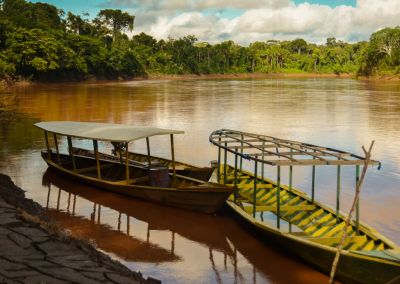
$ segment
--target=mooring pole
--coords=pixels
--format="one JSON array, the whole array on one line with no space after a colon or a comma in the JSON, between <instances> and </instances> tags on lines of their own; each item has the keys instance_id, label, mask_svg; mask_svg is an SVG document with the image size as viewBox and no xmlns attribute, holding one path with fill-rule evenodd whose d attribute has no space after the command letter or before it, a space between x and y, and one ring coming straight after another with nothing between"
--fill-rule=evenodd
<instances>
[{"instance_id":1,"label":"mooring pole","mask_svg":"<svg viewBox=\"0 0 400 284\"><path fill-rule=\"evenodd\" d=\"M256 202L257 186L257 164L258 164L257 162L258 156L256 156L254 173L254 184L253 201L253 218L255 218L256 212Z\"/></svg>"},{"instance_id":2,"label":"mooring pole","mask_svg":"<svg viewBox=\"0 0 400 284\"><path fill-rule=\"evenodd\" d=\"M337 190L336 211L336 215L338 221L339 219L340 201L340 197L341 183L341 168L339 164L337 167Z\"/></svg>"},{"instance_id":3,"label":"mooring pole","mask_svg":"<svg viewBox=\"0 0 400 284\"><path fill-rule=\"evenodd\" d=\"M238 192L237 183L237 162L238 150L236 147L235 152L235 163L234 180L234 203L236 204Z\"/></svg>"},{"instance_id":4,"label":"mooring pole","mask_svg":"<svg viewBox=\"0 0 400 284\"><path fill-rule=\"evenodd\" d=\"M280 187L281 175L280 166L277 166L277 208L276 212L277 218L277 227L279 230L280 226Z\"/></svg>"},{"instance_id":5,"label":"mooring pole","mask_svg":"<svg viewBox=\"0 0 400 284\"><path fill-rule=\"evenodd\" d=\"M59 151L58 142L56 133L53 133L53 136L56 150L57 158L57 162L59 166L61 165L61 161Z\"/></svg>"},{"instance_id":6,"label":"mooring pole","mask_svg":"<svg viewBox=\"0 0 400 284\"><path fill-rule=\"evenodd\" d=\"M228 183L227 182L227 144L225 141L224 157L224 184Z\"/></svg>"},{"instance_id":7,"label":"mooring pole","mask_svg":"<svg viewBox=\"0 0 400 284\"><path fill-rule=\"evenodd\" d=\"M356 230L357 236L359 233L359 227L360 211L359 204L360 200L358 199L356 203ZM356 165L356 188L359 182L359 174L360 166L358 165Z\"/></svg>"}]
</instances>

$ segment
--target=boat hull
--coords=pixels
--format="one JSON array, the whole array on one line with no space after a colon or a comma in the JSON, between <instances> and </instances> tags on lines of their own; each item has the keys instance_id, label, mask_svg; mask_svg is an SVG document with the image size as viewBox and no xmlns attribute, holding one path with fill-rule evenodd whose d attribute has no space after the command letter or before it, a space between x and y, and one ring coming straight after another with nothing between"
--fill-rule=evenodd
<instances>
[{"instance_id":1,"label":"boat hull","mask_svg":"<svg viewBox=\"0 0 400 284\"><path fill-rule=\"evenodd\" d=\"M210 214L214 213L220 209L232 191L229 187L221 186L217 184L209 183L204 183L194 186L174 188L167 188L127 184L120 184L78 174L71 170L62 167L45 157L46 154L42 153L43 157L50 168L60 174L79 182L82 182L89 185L116 193L131 197L145 200L169 206Z\"/></svg>"},{"instance_id":2,"label":"boat hull","mask_svg":"<svg viewBox=\"0 0 400 284\"><path fill-rule=\"evenodd\" d=\"M232 201L228 200L226 203L233 216L242 224L246 226L256 237L264 242L278 244L280 248L304 260L320 271L329 275L331 270L333 261L336 253L336 249L311 242L287 233L283 233L279 230L254 220L251 216L247 215L239 206L235 205ZM336 275L337 279L346 283L386 283L400 275L400 264L392 261L386 261L357 254L350 251L343 251L341 255Z\"/></svg>"}]
</instances>

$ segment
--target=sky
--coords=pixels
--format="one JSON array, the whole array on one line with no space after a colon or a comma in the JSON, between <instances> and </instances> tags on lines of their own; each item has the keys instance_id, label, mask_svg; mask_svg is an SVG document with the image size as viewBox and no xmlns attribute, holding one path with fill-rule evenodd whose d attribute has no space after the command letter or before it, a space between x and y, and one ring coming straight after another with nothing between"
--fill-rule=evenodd
<instances>
[{"instance_id":1,"label":"sky","mask_svg":"<svg viewBox=\"0 0 400 284\"><path fill-rule=\"evenodd\" d=\"M215 43L227 40L232 40L245 46L254 41L265 41L270 39L283 40L292 40L298 38L302 38L309 42L320 43L325 43L327 37L332 37L349 42L355 42L368 39L372 33L382 28L400 26L400 0L251 0L110 0L34 0L30 2L46 2L54 5L66 11L70 11L76 14L89 13L91 19L102 9L120 9L136 16L133 34L144 32L158 39L176 38L194 34L199 40Z\"/></svg>"}]
</instances>

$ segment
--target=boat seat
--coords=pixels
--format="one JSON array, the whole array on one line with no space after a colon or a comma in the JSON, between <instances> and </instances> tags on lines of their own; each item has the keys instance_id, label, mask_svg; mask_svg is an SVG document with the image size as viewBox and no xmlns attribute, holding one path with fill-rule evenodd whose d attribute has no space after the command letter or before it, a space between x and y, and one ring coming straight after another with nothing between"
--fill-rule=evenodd
<instances>
[{"instance_id":1,"label":"boat seat","mask_svg":"<svg viewBox=\"0 0 400 284\"><path fill-rule=\"evenodd\" d=\"M147 176L138 177L133 179L125 180L123 180L115 182L113 183L120 184L133 184L141 182L147 181L149 180L149 176L145 175Z\"/></svg>"},{"instance_id":2,"label":"boat seat","mask_svg":"<svg viewBox=\"0 0 400 284\"><path fill-rule=\"evenodd\" d=\"M311 211L315 209L316 207L315 205L309 204L307 205L284 205L280 206L280 211ZM256 212L267 211L277 212L277 208L276 203L275 205L261 206L256 206ZM245 206L244 209L245 211L249 212L253 212L253 206Z\"/></svg>"},{"instance_id":3,"label":"boat seat","mask_svg":"<svg viewBox=\"0 0 400 284\"><path fill-rule=\"evenodd\" d=\"M97 167L95 166L91 167L88 167L84 168L76 169L76 173L77 173L81 174L90 172L95 171L97 171ZM101 171L102 169L106 169L111 167L114 165L110 164L106 164L108 165L101 165L100 167Z\"/></svg>"},{"instance_id":4,"label":"boat seat","mask_svg":"<svg viewBox=\"0 0 400 284\"><path fill-rule=\"evenodd\" d=\"M322 238L316 237L305 237L305 239L321 244L331 246L331 245L340 243L341 239L341 236L337 237L320 237ZM361 242L363 243L367 240L365 235L360 235L358 236L350 236L346 238L345 243L357 243Z\"/></svg>"}]
</instances>

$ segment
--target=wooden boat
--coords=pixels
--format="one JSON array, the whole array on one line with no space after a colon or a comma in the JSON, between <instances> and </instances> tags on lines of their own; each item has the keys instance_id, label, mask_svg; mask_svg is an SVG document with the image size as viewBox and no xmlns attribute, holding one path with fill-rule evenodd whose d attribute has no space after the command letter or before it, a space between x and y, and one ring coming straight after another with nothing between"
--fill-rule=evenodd
<instances>
[{"instance_id":1,"label":"wooden boat","mask_svg":"<svg viewBox=\"0 0 400 284\"><path fill-rule=\"evenodd\" d=\"M119 158L120 156L125 157L128 153L128 158L132 164L135 164L143 166L154 165L160 165L166 167L171 170L173 170L173 162L172 160L156 156L139 153L130 151L126 153L125 149L121 148L114 144L114 148L112 151L113 155ZM175 169L176 173L180 175L205 181L209 181L210 178L216 167L200 167L190 164L178 161L174 161L175 165ZM76 149L81 154L85 154L83 149ZM111 159L111 157L106 157Z\"/></svg>"},{"instance_id":2,"label":"wooden boat","mask_svg":"<svg viewBox=\"0 0 400 284\"><path fill-rule=\"evenodd\" d=\"M323 272L329 274L338 245L342 236L347 216L340 213L340 174L341 166L348 165L356 165L356 181L358 181L359 166L364 163L364 158L350 153L329 148L262 135L223 129L212 132L209 141L219 148L216 181L222 184L231 186L236 190L226 203L237 219L255 232L256 236L266 241L271 241L295 255L301 258ZM359 222L359 210L356 209L356 219L351 222L347 230L348 234L340 258L338 269L336 274L338 279L348 283L385 283L394 279L400 275L400 247L380 234L372 228ZM314 196L315 188L315 168L319 165L336 165L338 174L336 210L329 207L315 200ZM313 170L311 197L292 186L293 167L298 165L311 166ZM277 170L277 178L276 182L264 177L264 165L276 166ZM285 165L289 170L289 185L281 184L281 169ZM254 173L242 169L243 158L254 164ZM235 166L227 165L227 153L234 155ZM380 165L379 162L370 160L370 165ZM221 161L221 149L224 153L224 161ZM258 172L261 164L261 176Z\"/></svg>"},{"instance_id":3,"label":"wooden boat","mask_svg":"<svg viewBox=\"0 0 400 284\"><path fill-rule=\"evenodd\" d=\"M175 169L173 135L183 133L182 131L154 128L142 128L116 124L80 122L68 122L54 121L35 123L37 127L44 130L47 150L42 152L42 157L51 168L62 174L79 181L104 189L129 196L143 199L170 206L207 213L214 213L221 207L232 191L230 187L200 180L177 174ZM131 163L128 158L111 159L105 155L100 154L98 150L98 140L123 144L128 151L129 142L141 139L149 140L150 136L170 135L173 166L172 171L163 166L149 164L145 166ZM93 155L75 155L71 137L93 140ZM59 153L58 136L67 136L69 154ZM48 133L52 133L54 142L55 150L50 149Z\"/></svg>"}]
</instances>

